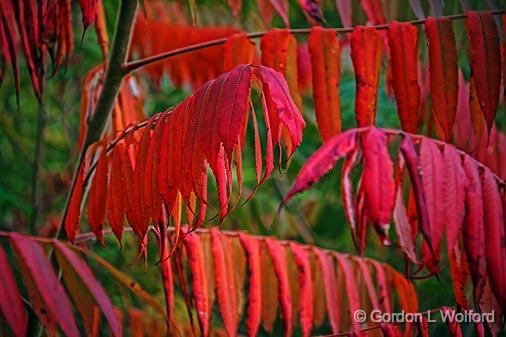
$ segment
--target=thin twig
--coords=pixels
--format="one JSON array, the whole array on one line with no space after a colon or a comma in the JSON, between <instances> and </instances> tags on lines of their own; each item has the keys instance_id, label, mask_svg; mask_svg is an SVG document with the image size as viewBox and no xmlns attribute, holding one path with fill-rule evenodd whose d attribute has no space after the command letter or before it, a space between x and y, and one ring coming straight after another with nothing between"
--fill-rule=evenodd
<instances>
[{"instance_id":1,"label":"thin twig","mask_svg":"<svg viewBox=\"0 0 506 337\"><path fill-rule=\"evenodd\" d=\"M83 145L80 151L72 182L67 198L60 225L57 230L56 237L62 238L64 231L62 231L68 211L71 196L77 183L79 169L84 160L88 147L93 143L98 140L103 132L107 119L108 119L122 82L125 75L122 70L123 65L126 62L133 24L138 4L136 0L122 0L119 6L119 10L115 27L115 31L110 54L105 75L104 82L98 101L91 118L88 122L86 137Z\"/></svg>"},{"instance_id":2,"label":"thin twig","mask_svg":"<svg viewBox=\"0 0 506 337\"><path fill-rule=\"evenodd\" d=\"M146 66L172 57L187 53L206 48L224 44L229 38L225 37L188 46L169 51L164 52L134 61L131 61L124 65L123 70L124 74L128 74ZM329 28L340 34L352 33L355 27L345 27L343 28ZM301 29L287 29L292 34L307 34L311 32L311 28L305 28ZM268 31L247 33L246 36L252 39L261 37L268 33ZM466 17L465 12L460 14L451 15L443 17L452 20L459 20ZM388 24L379 25L369 26L379 30L384 30L388 29ZM406 21L414 25L420 25L425 23L425 20L413 20L409 21ZM491 15L499 15L505 13L506 9L497 10L491 11Z\"/></svg>"}]
</instances>

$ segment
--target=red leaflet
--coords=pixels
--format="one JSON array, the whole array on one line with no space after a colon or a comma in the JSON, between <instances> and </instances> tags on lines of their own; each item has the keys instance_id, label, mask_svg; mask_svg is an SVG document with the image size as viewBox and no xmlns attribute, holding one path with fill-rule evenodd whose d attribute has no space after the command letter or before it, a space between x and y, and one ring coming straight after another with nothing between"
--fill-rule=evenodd
<instances>
[{"instance_id":1,"label":"red leaflet","mask_svg":"<svg viewBox=\"0 0 506 337\"><path fill-rule=\"evenodd\" d=\"M85 31L89 25L93 24L97 16L98 10L98 0L79 0L79 4L82 12L82 20L84 28Z\"/></svg>"},{"instance_id":2,"label":"red leaflet","mask_svg":"<svg viewBox=\"0 0 506 337\"><path fill-rule=\"evenodd\" d=\"M482 12L468 11L466 14L466 26L470 43L470 54L473 82L475 86L479 105L486 121L489 132L495 117L499 100L501 80L501 61L497 28L493 17L490 12Z\"/></svg>"},{"instance_id":3,"label":"red leaflet","mask_svg":"<svg viewBox=\"0 0 506 337\"><path fill-rule=\"evenodd\" d=\"M328 319L332 330L332 333L336 334L340 332L340 311L338 297L337 283L335 269L334 264L334 260L329 256L327 252L319 249L314 249L314 251L318 257L320 262L323 274L324 287L327 306Z\"/></svg>"},{"instance_id":4,"label":"red leaflet","mask_svg":"<svg viewBox=\"0 0 506 337\"><path fill-rule=\"evenodd\" d=\"M241 64L248 64L254 61L256 51L254 43L247 37L245 33L238 33L229 37L223 46L223 65L224 71L229 71L233 69L237 66Z\"/></svg>"},{"instance_id":5,"label":"red leaflet","mask_svg":"<svg viewBox=\"0 0 506 337\"><path fill-rule=\"evenodd\" d=\"M452 309L447 307L442 307L441 310L441 314L445 316L446 318L447 326L451 337L462 337L462 333L458 322L453 318L456 312Z\"/></svg>"},{"instance_id":6,"label":"red leaflet","mask_svg":"<svg viewBox=\"0 0 506 337\"><path fill-rule=\"evenodd\" d=\"M457 55L454 35L451 21L447 18L439 18L427 17L425 24L425 32L427 36L429 47L430 71L431 109L432 118L434 119L439 137L446 141L450 138L452 128L454 123L458 96Z\"/></svg>"},{"instance_id":7,"label":"red leaflet","mask_svg":"<svg viewBox=\"0 0 506 337\"><path fill-rule=\"evenodd\" d=\"M489 169L485 169L482 176L483 209L486 246L486 264L491 288L503 312L506 312L506 245L505 222L504 222L502 202L497 183L493 174Z\"/></svg>"},{"instance_id":8,"label":"red leaflet","mask_svg":"<svg viewBox=\"0 0 506 337\"><path fill-rule=\"evenodd\" d=\"M209 293L207 283L208 285L203 247L200 236L193 233L185 235L184 243L188 256L189 266L192 273L192 286L195 305L201 333L204 337L209 335L209 329L211 310L209 306Z\"/></svg>"},{"instance_id":9,"label":"red leaflet","mask_svg":"<svg viewBox=\"0 0 506 337\"><path fill-rule=\"evenodd\" d=\"M102 227L105 221L106 209L106 204L108 189L108 168L107 151L106 146L103 146L97 162L97 166L95 172L95 176L91 185L89 193L90 194L88 204L88 220L91 228L97 237L99 242L103 243L103 238Z\"/></svg>"},{"instance_id":10,"label":"red leaflet","mask_svg":"<svg viewBox=\"0 0 506 337\"><path fill-rule=\"evenodd\" d=\"M297 107L302 108L302 103L298 88L297 57L297 42L287 29L275 29L270 31L261 38L261 64L282 73L287 83L288 91L290 95ZM270 112L271 124L276 129L273 134L275 140L279 139L276 120L274 117L277 115ZM270 110L271 109L269 99L267 101Z\"/></svg>"},{"instance_id":11,"label":"red leaflet","mask_svg":"<svg viewBox=\"0 0 506 337\"><path fill-rule=\"evenodd\" d=\"M395 185L393 175L393 165L388 153L387 144L387 136L380 130L372 127L363 138L363 155L364 165L362 177L362 182L364 187L367 204L367 212L369 217L379 232L381 236L389 234L385 232L389 226L395 198Z\"/></svg>"},{"instance_id":12,"label":"red leaflet","mask_svg":"<svg viewBox=\"0 0 506 337\"><path fill-rule=\"evenodd\" d=\"M316 118L321 137L325 142L331 137L341 131L341 116L339 90L340 68L340 54L339 41L334 31L329 29L324 29L318 26L314 26L311 30L308 42L309 50L311 57L311 62L313 89L313 96Z\"/></svg>"},{"instance_id":13,"label":"red leaflet","mask_svg":"<svg viewBox=\"0 0 506 337\"><path fill-rule=\"evenodd\" d=\"M418 29L413 25L409 23L400 23L396 21L392 21L389 25L388 35L393 79L393 87L396 99L398 112L401 123L402 129L408 132L416 133L418 128L418 113L420 105L420 89L418 85L418 56L417 52L418 34Z\"/></svg>"},{"instance_id":14,"label":"red leaflet","mask_svg":"<svg viewBox=\"0 0 506 337\"><path fill-rule=\"evenodd\" d=\"M171 263L170 249L169 244L169 239L165 230L163 227L163 232L160 233L160 266L162 279L163 283L165 300L167 317L167 322L172 322L173 318L174 294L174 281Z\"/></svg>"},{"instance_id":15,"label":"red leaflet","mask_svg":"<svg viewBox=\"0 0 506 337\"><path fill-rule=\"evenodd\" d=\"M434 254L431 254L430 249L426 248L424 255L424 264L432 271L437 272L439 269L438 265L441 251L441 241L445 220L443 216L444 212L444 202L445 198L444 191L444 165L442 155L440 150L436 143L424 137L421 142L420 151L420 164L422 176L422 183L429 217L431 241Z\"/></svg>"},{"instance_id":16,"label":"red leaflet","mask_svg":"<svg viewBox=\"0 0 506 337\"><path fill-rule=\"evenodd\" d=\"M464 309L470 308L466 294L466 287L468 283L470 275L469 268L466 259L465 253L462 246L462 243L459 241L457 245L450 249L450 247L447 248L448 252L448 259L450 266L450 270L456 302Z\"/></svg>"},{"instance_id":17,"label":"red leaflet","mask_svg":"<svg viewBox=\"0 0 506 337\"><path fill-rule=\"evenodd\" d=\"M355 72L356 86L355 109L357 125L360 127L375 125L379 77L381 64L382 50L382 42L380 34L372 27L356 26L351 36L351 56Z\"/></svg>"},{"instance_id":18,"label":"red leaflet","mask_svg":"<svg viewBox=\"0 0 506 337\"><path fill-rule=\"evenodd\" d=\"M224 244L224 239L220 231L215 228L211 230L211 247L214 265L216 289L220 311L227 334L231 337L237 335L237 331L239 316L237 312L236 293L236 286L234 276L235 275L228 272L232 271L228 265L224 254L230 254L229 250L225 251L227 247Z\"/></svg>"},{"instance_id":19,"label":"red leaflet","mask_svg":"<svg viewBox=\"0 0 506 337\"><path fill-rule=\"evenodd\" d=\"M80 210L82 198L83 191L84 175L84 169L85 163L83 162L78 170L77 175L75 186L72 192L68 206L67 213L65 217L65 228L68 240L72 242L75 238L76 233L78 228L80 216Z\"/></svg>"},{"instance_id":20,"label":"red leaflet","mask_svg":"<svg viewBox=\"0 0 506 337\"><path fill-rule=\"evenodd\" d=\"M347 155L347 153L356 147L356 131L349 131L335 136L327 142L311 156L309 160L306 161L299 172L296 180L292 187L283 200L282 205L287 203L293 196L307 189L333 168L337 161L339 159Z\"/></svg>"},{"instance_id":21,"label":"red leaflet","mask_svg":"<svg viewBox=\"0 0 506 337\"><path fill-rule=\"evenodd\" d=\"M360 0L360 2L365 13L368 19L368 21L374 25L378 25L386 23L384 18L381 0Z\"/></svg>"},{"instance_id":22,"label":"red leaflet","mask_svg":"<svg viewBox=\"0 0 506 337\"><path fill-rule=\"evenodd\" d=\"M286 251L284 246L280 243L272 239L268 238L265 241L270 254L279 283L279 290L282 313L283 323L286 337L291 336L293 328L292 323L292 301L286 261Z\"/></svg>"},{"instance_id":23,"label":"red leaflet","mask_svg":"<svg viewBox=\"0 0 506 337\"><path fill-rule=\"evenodd\" d=\"M11 244L15 252L21 268L22 275L32 304L35 311L49 333L54 332L58 324L65 336L75 337L80 336L73 314L72 306L51 264L44 251L39 244L22 235L13 232L10 236Z\"/></svg>"},{"instance_id":24,"label":"red leaflet","mask_svg":"<svg viewBox=\"0 0 506 337\"><path fill-rule=\"evenodd\" d=\"M368 264L365 260L358 258L353 259L356 261L360 269L361 274L365 282L368 294L373 310L381 310L379 304L374 283L372 279L369 263Z\"/></svg>"},{"instance_id":25,"label":"red leaflet","mask_svg":"<svg viewBox=\"0 0 506 337\"><path fill-rule=\"evenodd\" d=\"M464 221L463 238L464 236L464 246L475 291L475 299L478 303L482 296L481 289L486 278L485 253L484 215L483 210L483 196L479 172L477 166L470 157L466 156L463 161L463 165L467 181L465 193L465 199L466 213Z\"/></svg>"},{"instance_id":26,"label":"red leaflet","mask_svg":"<svg viewBox=\"0 0 506 337\"><path fill-rule=\"evenodd\" d=\"M426 243L431 251L433 250L433 246L431 238L431 232L427 204L426 206L426 201L419 168L419 161L411 137L405 136L402 139L400 147L401 152L406 163L406 166L409 172L413 189L413 194L416 204L416 210L418 215L421 231Z\"/></svg>"},{"instance_id":27,"label":"red leaflet","mask_svg":"<svg viewBox=\"0 0 506 337\"><path fill-rule=\"evenodd\" d=\"M118 337L122 335L121 326L115 314L114 309L108 297L100 283L96 279L91 270L88 266L76 253L59 241L55 240L54 245L56 249L56 255L58 259L58 263L62 270L64 279L65 277L67 287L72 295L76 304L84 319L88 320L87 327L90 332L93 324L93 311L90 311L90 307L84 303L82 296L84 296L92 299L95 305L92 308L96 305L104 315L110 328L112 335ZM75 277L80 281L76 284ZM85 288L86 293L83 293L83 288Z\"/></svg>"},{"instance_id":28,"label":"red leaflet","mask_svg":"<svg viewBox=\"0 0 506 337\"><path fill-rule=\"evenodd\" d=\"M398 327L393 324L383 323L379 325L384 337L401 337L401 333Z\"/></svg>"},{"instance_id":29,"label":"red leaflet","mask_svg":"<svg viewBox=\"0 0 506 337\"><path fill-rule=\"evenodd\" d=\"M110 179L110 187L107 193L107 207L108 221L111 229L117 237L119 242L121 242L125 217L125 205L124 200L125 186L123 176L122 174L111 174ZM125 150L123 144L118 144L114 149L111 155L110 164L110 168L111 172L122 172L122 161L123 153Z\"/></svg>"},{"instance_id":30,"label":"red leaflet","mask_svg":"<svg viewBox=\"0 0 506 337\"><path fill-rule=\"evenodd\" d=\"M357 283L354 275L354 271L350 262L344 255L338 254L334 254L340 266L341 271L344 275L345 286L349 308L349 314L351 318L356 311L361 308L359 296L359 292L357 287ZM360 323L355 319L351 320L352 327L354 332L358 333L361 329Z\"/></svg>"},{"instance_id":31,"label":"red leaflet","mask_svg":"<svg viewBox=\"0 0 506 337\"><path fill-rule=\"evenodd\" d=\"M288 1L286 0L269 0L272 6L278 13L282 19L285 24L286 27L289 27L288 12Z\"/></svg>"},{"instance_id":32,"label":"red leaflet","mask_svg":"<svg viewBox=\"0 0 506 337\"><path fill-rule=\"evenodd\" d=\"M446 145L444 149L444 156L443 169L444 181L442 186L444 186L443 204L442 206L444 215L443 220L445 224L447 244L448 248L452 248L456 245L462 229L462 224L464 215L465 189L465 173L462 167L461 158L453 146Z\"/></svg>"},{"instance_id":33,"label":"red leaflet","mask_svg":"<svg viewBox=\"0 0 506 337\"><path fill-rule=\"evenodd\" d=\"M148 165L148 153L151 136L151 121L143 131L141 140L139 144L135 159L135 166L133 170L132 203L132 208L134 216L134 222L129 221L131 226L134 231L140 238L144 238L149 226L149 220L150 216L148 208L150 203L145 201L148 197L148 194L146 190L151 188L151 183L146 187L145 177L146 169Z\"/></svg>"},{"instance_id":34,"label":"red leaflet","mask_svg":"<svg viewBox=\"0 0 506 337\"><path fill-rule=\"evenodd\" d=\"M377 286L379 287L381 298L380 296L379 302L383 304L384 312L388 313L392 312L392 308L390 303L389 286L387 282L384 267L382 264L376 261L372 261L376 271L377 282Z\"/></svg>"},{"instance_id":35,"label":"red leaflet","mask_svg":"<svg viewBox=\"0 0 506 337\"><path fill-rule=\"evenodd\" d=\"M299 0L299 4L302 9L308 18L310 23L315 24L320 24L324 22L325 22L321 8L320 4L320 0Z\"/></svg>"},{"instance_id":36,"label":"red leaflet","mask_svg":"<svg viewBox=\"0 0 506 337\"><path fill-rule=\"evenodd\" d=\"M27 315L24 308L19 289L17 285L15 277L10 267L10 264L7 256L0 245L0 297L3 299L0 302L0 312L8 325L12 331L14 336L18 337L22 337L26 336L27 330Z\"/></svg>"},{"instance_id":37,"label":"red leaflet","mask_svg":"<svg viewBox=\"0 0 506 337\"><path fill-rule=\"evenodd\" d=\"M313 324L313 294L311 270L309 255L307 248L291 242L290 247L299 271L298 276L300 287L300 317L302 332L303 337L310 337Z\"/></svg>"},{"instance_id":38,"label":"red leaflet","mask_svg":"<svg viewBox=\"0 0 506 337\"><path fill-rule=\"evenodd\" d=\"M240 14L242 5L242 0L228 0L228 4L231 9L233 14L236 19L240 18Z\"/></svg>"},{"instance_id":39,"label":"red leaflet","mask_svg":"<svg viewBox=\"0 0 506 337\"><path fill-rule=\"evenodd\" d=\"M248 317L246 323L248 329L248 333L250 337L256 336L258 331L262 312L262 298L261 294L262 290L261 269L259 250L259 242L255 239L244 234L240 233L239 237L242 245L247 254L249 269L250 278L249 276L248 303Z\"/></svg>"},{"instance_id":40,"label":"red leaflet","mask_svg":"<svg viewBox=\"0 0 506 337\"><path fill-rule=\"evenodd\" d=\"M352 27L352 4L351 0L340 0L336 1L336 6L339 12L340 17L342 23L344 27Z\"/></svg>"},{"instance_id":41,"label":"red leaflet","mask_svg":"<svg viewBox=\"0 0 506 337\"><path fill-rule=\"evenodd\" d=\"M355 147L346 155L342 170L341 193L345 215L347 219L350 229L356 248L360 250L360 239L356 237L357 227L357 223L356 219L357 215L356 208L356 204L353 193L353 186L352 182L350 178L350 174L352 170L358 161L358 157L359 153L358 148Z\"/></svg>"},{"instance_id":42,"label":"red leaflet","mask_svg":"<svg viewBox=\"0 0 506 337\"><path fill-rule=\"evenodd\" d=\"M306 125L306 124L292 98L293 91L288 89L287 82L284 81L278 72L266 67L260 67L259 71L266 101L269 108L269 115L272 116L276 111L279 116L279 119L288 131L290 138L292 147L292 151L288 153L288 157L291 157L296 149L300 144L302 140L302 132ZM297 85L295 81L295 89ZM274 111L270 110L274 107Z\"/></svg>"},{"instance_id":43,"label":"red leaflet","mask_svg":"<svg viewBox=\"0 0 506 337\"><path fill-rule=\"evenodd\" d=\"M416 324L418 335L420 337L429 337L428 326L428 322L426 318L424 317L423 316L421 320L416 322Z\"/></svg>"},{"instance_id":44,"label":"red leaflet","mask_svg":"<svg viewBox=\"0 0 506 337\"><path fill-rule=\"evenodd\" d=\"M396 198L395 207L393 213L393 217L396 225L395 228L396 232L399 242L399 244L403 251L406 255L413 263L418 264L418 261L416 253L416 239L411 227L408 216L403 195L402 187L398 189Z\"/></svg>"}]
</instances>

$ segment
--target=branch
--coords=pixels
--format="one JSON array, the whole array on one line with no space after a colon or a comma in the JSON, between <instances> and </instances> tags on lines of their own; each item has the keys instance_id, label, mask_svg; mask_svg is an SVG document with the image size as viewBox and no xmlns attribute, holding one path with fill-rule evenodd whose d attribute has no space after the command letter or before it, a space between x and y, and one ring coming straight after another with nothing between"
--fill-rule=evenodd
<instances>
[{"instance_id":1,"label":"branch","mask_svg":"<svg viewBox=\"0 0 506 337\"><path fill-rule=\"evenodd\" d=\"M126 63L123 67L123 72L127 74L149 65L159 62L172 57L206 48L224 44L229 38L225 37L188 46L164 52L141 59ZM337 33L345 34L353 32L354 27L345 27L343 28L328 28L333 30ZM312 30L309 28L305 28L301 29L287 29L292 34L309 34ZM260 38L269 32L267 31L247 33L246 36L251 39ZM451 20L459 20L467 17L465 13L458 14L441 17L439 18L447 18ZM390 26L387 24L369 26L379 30L386 30ZM421 25L425 23L425 19L423 20L412 20L406 22L416 25ZM490 11L492 15L498 15L506 13L506 9Z\"/></svg>"},{"instance_id":2,"label":"branch","mask_svg":"<svg viewBox=\"0 0 506 337\"><path fill-rule=\"evenodd\" d=\"M122 0L119 8L116 22L114 35L103 86L98 101L91 118L88 121L88 126L85 140L80 152L70 189L68 194L64 211L61 221L55 237L61 238L63 234L62 228L64 224L67 214L71 196L76 185L79 169L85 157L86 152L90 144L98 140L103 132L107 119L108 119L125 74L123 70L123 66L127 58L127 54L137 6L137 0Z\"/></svg>"}]
</instances>

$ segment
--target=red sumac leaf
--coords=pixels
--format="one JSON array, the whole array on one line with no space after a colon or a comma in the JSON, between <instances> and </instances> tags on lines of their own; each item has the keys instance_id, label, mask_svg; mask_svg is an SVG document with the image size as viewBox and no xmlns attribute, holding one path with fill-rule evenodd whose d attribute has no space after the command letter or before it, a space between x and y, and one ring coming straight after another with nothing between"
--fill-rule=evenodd
<instances>
[{"instance_id":1,"label":"red sumac leaf","mask_svg":"<svg viewBox=\"0 0 506 337\"><path fill-rule=\"evenodd\" d=\"M332 136L341 131L341 116L339 90L340 68L340 49L338 40L336 34L333 30L316 26L312 28L308 41L309 50L311 58L311 62L313 89L313 96L316 118L321 137L325 142Z\"/></svg>"},{"instance_id":2,"label":"red sumac leaf","mask_svg":"<svg viewBox=\"0 0 506 337\"><path fill-rule=\"evenodd\" d=\"M246 324L248 329L248 333L250 337L256 336L260 324L262 312L262 295L261 297L262 288L261 269L259 247L259 243L256 239L241 233L239 235L240 241L247 254L250 275L249 279L247 319Z\"/></svg>"},{"instance_id":3,"label":"red sumac leaf","mask_svg":"<svg viewBox=\"0 0 506 337\"><path fill-rule=\"evenodd\" d=\"M428 17L425 22L425 32L428 40L429 48L430 74L431 106L431 113L436 125L436 130L441 138L446 141L450 138L452 128L454 123L457 104L458 92L457 54L454 34L451 21L447 18L438 18Z\"/></svg>"},{"instance_id":4,"label":"red sumac leaf","mask_svg":"<svg viewBox=\"0 0 506 337\"><path fill-rule=\"evenodd\" d=\"M486 260L487 270L491 288L500 306L503 313L506 311L506 238L504 217L501 196L496 180L492 172L487 168L483 171L482 180L483 206L486 250Z\"/></svg>"},{"instance_id":5,"label":"red sumac leaf","mask_svg":"<svg viewBox=\"0 0 506 337\"><path fill-rule=\"evenodd\" d=\"M473 82L475 85L478 102L486 122L489 132L495 118L500 95L501 75L501 55L499 47L499 38L495 20L490 12L485 11L481 12L469 11L466 14L466 26L470 43L470 54Z\"/></svg>"},{"instance_id":6,"label":"red sumac leaf","mask_svg":"<svg viewBox=\"0 0 506 337\"><path fill-rule=\"evenodd\" d=\"M46 330L54 333L57 325L59 325L62 331L66 336L75 337L80 336L73 313L71 302L67 296L50 262L41 246L27 237L17 233L11 233L10 238L11 244L17 256L21 269L22 274L34 311L41 320Z\"/></svg>"},{"instance_id":7,"label":"red sumac leaf","mask_svg":"<svg viewBox=\"0 0 506 337\"><path fill-rule=\"evenodd\" d=\"M320 262L323 274L324 288L327 307L328 320L329 320L332 331L335 334L340 332L340 312L338 296L337 282L335 270L334 261L331 257L326 251L318 249L314 249L314 251L318 257Z\"/></svg>"},{"instance_id":8,"label":"red sumac leaf","mask_svg":"<svg viewBox=\"0 0 506 337\"><path fill-rule=\"evenodd\" d=\"M417 27L409 23L400 23L396 21L392 21L389 25L388 36L391 60L393 81L393 87L396 99L399 118L401 123L402 129L408 132L416 133L418 128L418 112L420 104L420 89L418 85L418 57L417 53L418 31Z\"/></svg>"},{"instance_id":9,"label":"red sumac leaf","mask_svg":"<svg viewBox=\"0 0 506 337\"><path fill-rule=\"evenodd\" d=\"M272 239L269 238L265 241L274 265L274 269L278 278L280 303L281 303L282 315L283 323L286 337L291 336L293 328L292 323L292 299L286 259L286 249L282 244Z\"/></svg>"},{"instance_id":10,"label":"red sumac leaf","mask_svg":"<svg viewBox=\"0 0 506 337\"><path fill-rule=\"evenodd\" d=\"M282 204L286 204L293 196L307 189L316 182L323 176L331 170L339 159L345 156L356 147L356 131L348 131L333 137L314 153L304 164L299 172L295 182L290 190L285 197Z\"/></svg>"},{"instance_id":11,"label":"red sumac leaf","mask_svg":"<svg viewBox=\"0 0 506 337\"><path fill-rule=\"evenodd\" d=\"M90 193L88 204L88 220L92 230L98 238L99 242L103 243L103 238L102 227L105 220L107 195L108 191L108 169L107 150L105 146L102 149L97 162L97 166L95 172L95 176L91 185L89 193Z\"/></svg>"},{"instance_id":12,"label":"red sumac leaf","mask_svg":"<svg viewBox=\"0 0 506 337\"><path fill-rule=\"evenodd\" d=\"M364 187L367 204L367 214L379 232L381 236L387 236L386 230L389 226L395 198L395 186L393 174L393 165L388 153L387 142L387 135L382 131L372 127L363 137L363 155L364 165L362 177L362 182Z\"/></svg>"},{"instance_id":13,"label":"red sumac leaf","mask_svg":"<svg viewBox=\"0 0 506 337\"><path fill-rule=\"evenodd\" d=\"M463 230L464 246L474 286L476 303L480 300L482 295L481 290L486 279L485 250L484 218L483 207L483 196L480 175L477 166L470 157L466 156L463 161L463 165L467 181L465 193L465 201L466 211Z\"/></svg>"},{"instance_id":14,"label":"red sumac leaf","mask_svg":"<svg viewBox=\"0 0 506 337\"><path fill-rule=\"evenodd\" d=\"M356 86L355 109L357 125L360 127L375 125L379 77L381 64L382 50L382 40L380 35L376 29L372 27L356 26L351 36L351 56L355 72Z\"/></svg>"},{"instance_id":15,"label":"red sumac leaf","mask_svg":"<svg viewBox=\"0 0 506 337\"><path fill-rule=\"evenodd\" d=\"M298 268L300 291L300 319L302 331L302 335L305 337L310 337L313 324L313 293L310 261L309 257L309 253L306 247L291 242L290 247Z\"/></svg>"},{"instance_id":16,"label":"red sumac leaf","mask_svg":"<svg viewBox=\"0 0 506 337\"><path fill-rule=\"evenodd\" d=\"M11 329L15 337L22 337L26 336L27 330L28 317L23 305L19 288L16 283L16 279L12 271L7 255L4 251L0 245L0 297L3 299L0 302L0 312L8 325Z\"/></svg>"}]
</instances>

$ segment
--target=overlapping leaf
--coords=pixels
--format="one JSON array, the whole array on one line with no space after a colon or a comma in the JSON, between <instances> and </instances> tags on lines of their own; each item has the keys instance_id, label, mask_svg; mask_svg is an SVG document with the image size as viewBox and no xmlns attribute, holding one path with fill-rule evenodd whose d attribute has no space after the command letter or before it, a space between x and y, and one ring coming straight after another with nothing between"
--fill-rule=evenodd
<instances>
[{"instance_id":1,"label":"overlapping leaf","mask_svg":"<svg viewBox=\"0 0 506 337\"><path fill-rule=\"evenodd\" d=\"M438 262L443 242L443 232L446 240L455 292L459 304L466 306L465 287L468 269L473 280L476 303L492 297L501 305L505 283L503 274L504 252L499 242L504 237L503 196L504 181L470 156L457 150L451 145L435 141L425 137L404 133L400 131L371 128L349 130L332 138L310 157L303 166L293 186L284 199L283 204L319 180L334 167L338 159L346 157L342 175L343 199L351 225L354 241L365 244L361 235L360 220L363 215L374 225L382 241L387 242L392 211L400 246L412 262L418 263L416 251L416 233L422 233L424 264L433 272L438 272ZM409 222L402 192L406 187L411 188L416 208L419 230L414 230ZM397 157L401 162L398 170L394 174L388 147L400 135L402 139ZM348 187L349 171L363 167L357 196L353 197L353 190ZM402 179L403 166L409 171L409 180ZM356 152L362 153L360 162L353 165L353 157L357 156ZM484 303L484 307L491 311L494 299ZM485 284L490 280L489 294L483 293ZM363 139L360 145L355 140L359 135ZM357 200L357 210L351 200ZM365 206L361 206L361 200L366 200ZM413 144L420 144L418 151ZM359 250L363 252L364 248L359 244Z\"/></svg>"},{"instance_id":2,"label":"overlapping leaf","mask_svg":"<svg viewBox=\"0 0 506 337\"><path fill-rule=\"evenodd\" d=\"M179 193L186 204L189 222L195 214L193 227L199 227L204 220L207 206L207 166L215 176L220 204L218 213L222 219L230 211L229 204L237 204L232 199L233 180L232 174L234 165L239 189L237 193L240 198L242 169L241 152L244 145L246 122L250 115L256 114L250 107L250 93L253 81L258 82L265 102L264 115L268 140L265 151L265 169L262 173L261 156L256 157L257 178L261 176L260 184L271 174L274 166L274 146L280 142L280 129L287 136L284 140L288 159L301 142L305 123L290 95L288 87L281 74L262 66L242 65L212 81L208 82L187 99L172 110L155 115L136 132L135 127L129 128L107 147L112 153L108 154L110 184L102 187L107 195L107 211L110 224L119 237L121 232L123 213L137 235L142 238L145 234L150 222L156 224L162 212L161 203L173 218L177 218L181 204L177 200ZM78 193L80 184L75 194L66 225L69 235L75 233L79 214L80 200ZM91 180L93 187L94 180L102 178L106 171L94 175ZM278 129L269 126L277 125Z\"/></svg>"}]
</instances>

